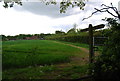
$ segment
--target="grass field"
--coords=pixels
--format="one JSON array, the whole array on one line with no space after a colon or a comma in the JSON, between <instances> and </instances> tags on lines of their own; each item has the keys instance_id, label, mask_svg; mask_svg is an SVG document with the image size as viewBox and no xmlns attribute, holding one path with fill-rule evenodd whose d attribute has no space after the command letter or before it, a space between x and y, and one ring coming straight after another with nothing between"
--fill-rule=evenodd
<instances>
[{"instance_id":1,"label":"grass field","mask_svg":"<svg viewBox=\"0 0 120 81\"><path fill-rule=\"evenodd\" d=\"M87 70L87 66L86 62L83 61L85 60L77 60L81 62L79 63L75 59L75 57L82 59L82 58L85 59L88 55L81 50L77 48L71 47L70 46L58 43L53 42L55 41L45 40L18 40L14 41L7 41L3 42L3 48L2 46L3 53L2 51L3 67L3 79L41 79L41 78L45 79L54 78L52 79L67 78L77 78L85 74ZM62 69L61 67L62 64ZM69 67L66 66L68 65ZM72 59L73 57L73 61Z\"/></svg>"}]
</instances>

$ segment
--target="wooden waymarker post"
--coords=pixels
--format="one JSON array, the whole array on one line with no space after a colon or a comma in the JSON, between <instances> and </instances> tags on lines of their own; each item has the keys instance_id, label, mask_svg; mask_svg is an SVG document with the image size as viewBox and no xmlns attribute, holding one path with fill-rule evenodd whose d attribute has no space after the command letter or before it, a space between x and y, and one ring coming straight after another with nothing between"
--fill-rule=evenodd
<instances>
[{"instance_id":1,"label":"wooden waymarker post","mask_svg":"<svg viewBox=\"0 0 120 81\"><path fill-rule=\"evenodd\" d=\"M93 41L93 28L91 23L89 26L89 62L92 63L93 61L94 54Z\"/></svg>"},{"instance_id":2,"label":"wooden waymarker post","mask_svg":"<svg viewBox=\"0 0 120 81\"><path fill-rule=\"evenodd\" d=\"M89 24L89 28L83 29L80 31L83 32L89 31L89 62L92 63L93 63L94 52L93 39L93 30L104 28L105 25L103 24L98 25L93 27L92 24Z\"/></svg>"}]
</instances>

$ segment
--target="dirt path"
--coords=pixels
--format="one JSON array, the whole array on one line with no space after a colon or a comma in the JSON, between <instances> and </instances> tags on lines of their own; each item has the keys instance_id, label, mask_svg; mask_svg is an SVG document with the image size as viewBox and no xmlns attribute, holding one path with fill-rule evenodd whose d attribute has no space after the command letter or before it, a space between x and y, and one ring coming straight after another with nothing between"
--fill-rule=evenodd
<instances>
[{"instance_id":1,"label":"dirt path","mask_svg":"<svg viewBox=\"0 0 120 81\"><path fill-rule=\"evenodd\" d=\"M70 62L68 63L62 63L53 65L58 69L56 70L51 73L50 72L49 78L52 79L50 78L54 78L59 75L61 75L57 78L60 79L70 79L72 75L76 76L76 75L81 77L82 76L86 75L87 70L87 68L85 73L83 73L79 72L79 71L80 70L75 67L83 66L89 63L89 50L85 48L73 45L64 43L58 41L54 41L52 42L60 44L65 45L76 48L82 50L80 52L82 53L77 53L79 54L70 58ZM81 57L80 54L85 54L85 57ZM47 76L46 78L48 78Z\"/></svg>"},{"instance_id":2,"label":"dirt path","mask_svg":"<svg viewBox=\"0 0 120 81\"><path fill-rule=\"evenodd\" d=\"M73 47L81 49L82 51L88 54L89 52L89 50L88 49L77 46L69 44L61 43L63 42L53 41L56 43L67 45Z\"/></svg>"},{"instance_id":3,"label":"dirt path","mask_svg":"<svg viewBox=\"0 0 120 81\"><path fill-rule=\"evenodd\" d=\"M83 54L87 54L87 56L83 58L82 58L78 56L76 58L76 56L71 58L71 62L69 63L63 63L56 65L60 68L63 68L74 65L81 65L87 63L88 63L89 59L89 50L85 48L73 45L64 43L58 41L54 41L52 42L57 43L70 46L76 48L77 48L81 50Z\"/></svg>"},{"instance_id":4,"label":"dirt path","mask_svg":"<svg viewBox=\"0 0 120 81\"><path fill-rule=\"evenodd\" d=\"M77 46L70 44L66 44L61 42L55 41L53 42L56 43L57 43L66 45L77 48L86 53L89 54L89 50L85 48ZM99 52L95 52L95 55L99 55Z\"/></svg>"}]
</instances>

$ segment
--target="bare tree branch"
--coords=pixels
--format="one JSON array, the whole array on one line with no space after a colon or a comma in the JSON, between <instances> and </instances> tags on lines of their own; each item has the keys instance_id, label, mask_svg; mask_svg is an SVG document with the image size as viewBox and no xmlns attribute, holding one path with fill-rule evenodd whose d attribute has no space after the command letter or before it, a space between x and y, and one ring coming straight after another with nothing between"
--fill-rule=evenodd
<instances>
[{"instance_id":1,"label":"bare tree branch","mask_svg":"<svg viewBox=\"0 0 120 81\"><path fill-rule=\"evenodd\" d=\"M117 18L119 16L116 16L109 11L107 9L106 12L107 12L113 16Z\"/></svg>"},{"instance_id":2,"label":"bare tree branch","mask_svg":"<svg viewBox=\"0 0 120 81\"><path fill-rule=\"evenodd\" d=\"M89 17L85 18L84 17L82 21L91 17L93 17L91 16L98 12L99 11L96 11L92 13Z\"/></svg>"},{"instance_id":3,"label":"bare tree branch","mask_svg":"<svg viewBox=\"0 0 120 81\"><path fill-rule=\"evenodd\" d=\"M103 6L104 6L109 8L110 7L104 4L100 5Z\"/></svg>"},{"instance_id":4,"label":"bare tree branch","mask_svg":"<svg viewBox=\"0 0 120 81\"><path fill-rule=\"evenodd\" d=\"M96 11L92 13L89 17L85 18L84 17L82 21L91 17L96 13L99 12L103 13L101 12L106 12L113 16L114 17L120 19L120 15L117 8L112 5L112 4L111 2L111 6L108 6L104 4L100 5L105 7L101 9L94 8ZM108 10L111 9L117 14L115 15Z\"/></svg>"}]
</instances>

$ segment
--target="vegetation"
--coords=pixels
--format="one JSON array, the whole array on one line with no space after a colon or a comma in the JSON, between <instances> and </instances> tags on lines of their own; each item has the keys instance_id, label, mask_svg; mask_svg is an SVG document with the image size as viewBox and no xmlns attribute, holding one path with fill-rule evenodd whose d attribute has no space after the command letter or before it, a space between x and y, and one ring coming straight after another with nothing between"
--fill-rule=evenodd
<instances>
[{"instance_id":1,"label":"vegetation","mask_svg":"<svg viewBox=\"0 0 120 81\"><path fill-rule=\"evenodd\" d=\"M70 1L72 0L67 0L65 1L63 0L59 2L56 1L58 0L41 0L38 2L42 2L46 4L47 5L52 4L57 5L55 4L60 3L60 13L65 13L67 9L67 8L72 7L72 8L77 6L78 8L79 6L80 10L84 10L85 2L85 0L74 0ZM22 0L4 0L4 4L3 7L5 8L9 8L10 6L10 8L14 6L14 4L17 4L22 6Z\"/></svg>"},{"instance_id":2,"label":"vegetation","mask_svg":"<svg viewBox=\"0 0 120 81\"><path fill-rule=\"evenodd\" d=\"M80 78L80 77L85 75L87 71L88 67L87 65L85 66L81 66L75 65L63 68L61 68L57 66L53 65L48 65L50 66L42 66L34 67L30 66L32 67L21 68L17 69L19 68L12 70L14 69L5 70L3 73L3 79L28 79L26 80L31 79L35 80L33 79L47 80L51 79L54 80L65 79L70 80L68 79L72 80L70 79L76 79Z\"/></svg>"},{"instance_id":3,"label":"vegetation","mask_svg":"<svg viewBox=\"0 0 120 81\"><path fill-rule=\"evenodd\" d=\"M84 43L88 44L88 40L87 37L88 39L88 35L87 34L81 35L73 34L70 34L66 35L57 35L47 36L46 39L51 40L57 40L70 42L74 42L78 43L81 42L79 43ZM85 40L86 38L87 40Z\"/></svg>"},{"instance_id":4,"label":"vegetation","mask_svg":"<svg viewBox=\"0 0 120 81\"><path fill-rule=\"evenodd\" d=\"M47 79L48 77L46 76L52 76L50 77L55 79L65 78L69 78L67 79L73 78L71 79L79 78L82 76L86 75L87 73L88 66L84 60L86 60L86 55L88 58L88 54L83 52L76 48L65 45L63 44L68 44L85 48L88 50L88 45L89 41L88 36L88 32L81 32L80 30L73 28L71 29L66 33L62 31L57 30L56 32L55 30L55 34L36 34L32 35L28 34L29 35L23 34L22 34L14 36L6 36L2 35L3 37L3 77L4 79L7 78L16 79L14 78L20 79L18 78L25 79L32 78L32 79L36 78L40 79L42 78ZM111 32L113 30L109 29L105 29L105 30L94 31L94 36L103 36L107 37ZM58 68L56 70L56 64L60 64L62 63L70 63L69 66L70 64L69 68L67 67L66 67L62 69ZM28 40L25 38L30 37L36 36L39 38L37 39L43 38L48 40ZM79 57L84 59L80 60L82 59L77 60L80 62L80 65L77 63L70 60L75 57ZM96 79L96 71L99 65L100 64L93 66L92 65L92 69L95 69L94 75ZM71 69L74 71L67 71L63 69ZM46 70L48 70L48 72L46 71L44 73L43 69L46 68ZM46 73L50 73L52 74L50 75L46 75ZM22 73L18 75L14 75L17 73ZM73 67L79 67L79 68L74 68L73 70ZM101 43L99 42L102 42L98 40L97 42ZM60 43L54 43L56 42L62 42ZM95 64L97 64L98 60L97 61ZM30 73L31 72L30 76L28 73ZM83 67L83 71L81 70ZM6 41L4 41L4 40L8 40ZM75 69L76 69L78 70L76 71ZM10 73L11 75L11 76L9 75ZM56 41L51 41L54 40ZM81 65L84 64L86 65ZM35 70L32 69L34 68ZM38 70L40 70L40 73L39 71ZM56 72L58 71L59 73ZM14 68L14 72L13 70ZM41 67L38 67L39 66ZM34 76L35 75L37 76Z\"/></svg>"},{"instance_id":5,"label":"vegetation","mask_svg":"<svg viewBox=\"0 0 120 81\"><path fill-rule=\"evenodd\" d=\"M26 43L24 44L18 41L14 41L12 44L13 41L6 41L8 42L3 42L3 60L4 58L3 64L3 68L7 69L9 68L9 70L6 71L5 69L3 78L22 78L26 79L27 78L31 78L29 79L36 77L39 78L41 78L37 76L41 76L45 75L46 72L50 72L52 76L52 71L58 71L58 68L56 70L54 66L50 66L36 67L35 70L38 71L34 73L33 67L28 68L27 66L44 65L50 65L58 63L69 62L70 62L70 58L74 56L79 53L78 49L73 49L72 47L68 49L68 47L64 46L61 47L61 44L57 43L58 44L53 44L53 43L49 41L49 47L48 48L48 42L42 41L42 43L37 43L37 45L32 45L32 48L30 40L29 42L21 41ZM106 29L102 31L103 35L101 35L101 31L95 32L94 36L107 36L110 38L109 39L106 43L106 45L103 50L101 55L97 57L95 61L91 66L92 73L94 76L94 80L97 81L120 81L120 56L120 25L117 21L117 20L112 18L109 18L105 19L108 23L110 27L110 29ZM51 40L59 40L61 41L87 43L88 45L88 33L84 33L84 34L80 32L78 33L75 28L71 28L67 33L65 33L61 31L56 31L55 35L47 36L44 38ZM58 76L56 76L56 78L60 78L64 76L67 76L68 78L68 75L73 78L79 78L79 72L84 73L82 72L86 73L85 72L84 68L86 68L86 66L73 66L66 69L60 69L59 70L63 71L64 70L64 72L69 71L67 75L67 73L63 73ZM116 7L114 7L111 3L111 6L108 6L104 4L101 5L105 8L99 9L95 8L96 11L91 14L91 16L87 17L89 18L94 14L98 12L106 12L110 14L114 17L118 19L120 19L120 15ZM83 11L83 8L85 5L84 1L79 0L72 2L68 0L66 2L62 1L61 3L60 1L60 13L65 13L66 9L70 6L75 7L73 6L77 6L80 7ZM15 1L12 2L12 0L9 2L4 2L4 8L13 7ZM9 74L12 70L10 68L14 68L13 67L17 68L20 67L25 67L27 68L17 70L16 69L10 77ZM52 1L50 2L44 2L47 4L56 4L56 2ZM19 0L15 3L22 5L21 1ZM115 12L115 15L108 10L111 9ZM22 73L22 75L19 74L14 77L12 75L18 74L16 73ZM12 39L10 35L10 37L6 37L9 38L11 39L9 40L14 40L14 36ZM7 40L6 38L3 34L3 40ZM62 47L62 50L58 51L58 49L61 49ZM43 43L46 44L47 44L47 45L43 45ZM25 38L23 37L22 37L23 40ZM35 76L33 77L33 75L37 75ZM86 19L85 17L83 20ZM10 5L7 4L10 3ZM21 37L19 38L20 39L22 38ZM43 47L38 47L41 46ZM47 48L47 53L46 51ZM57 52L52 52L55 51Z\"/></svg>"},{"instance_id":6,"label":"vegetation","mask_svg":"<svg viewBox=\"0 0 120 81\"><path fill-rule=\"evenodd\" d=\"M83 60L79 61L78 61L72 58L81 58L87 59L88 54L87 54L83 52L79 49L74 47L71 47L67 45L59 43L55 43L55 41L47 40L13 40L11 41L3 41L3 55L2 53L3 59L3 79L51 79L49 78L56 79L62 79L60 78L66 79L64 78L71 79L79 78L82 76L86 75L87 70L88 66L87 64L88 62Z\"/></svg>"},{"instance_id":7,"label":"vegetation","mask_svg":"<svg viewBox=\"0 0 120 81\"><path fill-rule=\"evenodd\" d=\"M29 40L26 38L30 37L36 37L38 39L45 39L45 36L53 35L51 34L46 34L42 33L40 34L21 34L13 36L9 36L1 35L0 36L2 36L2 41L13 40ZM33 39L34 39L35 38L33 38Z\"/></svg>"},{"instance_id":8,"label":"vegetation","mask_svg":"<svg viewBox=\"0 0 120 81\"><path fill-rule=\"evenodd\" d=\"M69 62L70 60L69 58L78 52L80 52L79 50L71 47L70 46L68 50L68 46L66 46L54 43L52 41L48 41L42 40L44 41L36 40L30 40L26 41L24 40L22 41L11 41L3 42L3 69L13 67L22 67L34 65L41 65L52 64L65 62Z\"/></svg>"},{"instance_id":9,"label":"vegetation","mask_svg":"<svg viewBox=\"0 0 120 81\"><path fill-rule=\"evenodd\" d=\"M120 56L120 49L119 51L120 47L120 24L116 22L118 21L112 18L106 18L108 19L104 19L108 22L108 25L110 25L110 29L106 31L105 35L106 33L109 37L109 39L106 43L106 46L105 46L101 55L99 56L94 64L94 66L92 68L94 69L94 73L93 71L95 81L109 81L107 80L112 81L119 81L120 79L120 58L119 60Z\"/></svg>"},{"instance_id":10,"label":"vegetation","mask_svg":"<svg viewBox=\"0 0 120 81\"><path fill-rule=\"evenodd\" d=\"M69 30L68 31L66 34L53 34L49 36L46 36L45 39L50 40L56 40L69 42L78 43L89 44L89 37L88 32L80 32L80 29L79 31L75 31L79 29L76 29L76 30L73 28ZM105 31L103 30L99 30L101 31L94 31L94 37L101 37L105 36L104 33L105 35ZM96 40L96 42L101 44L102 43L104 42L102 41ZM73 31L73 29L74 29L74 30ZM107 37L107 36L106 35L106 37Z\"/></svg>"}]
</instances>

